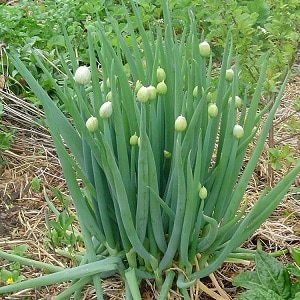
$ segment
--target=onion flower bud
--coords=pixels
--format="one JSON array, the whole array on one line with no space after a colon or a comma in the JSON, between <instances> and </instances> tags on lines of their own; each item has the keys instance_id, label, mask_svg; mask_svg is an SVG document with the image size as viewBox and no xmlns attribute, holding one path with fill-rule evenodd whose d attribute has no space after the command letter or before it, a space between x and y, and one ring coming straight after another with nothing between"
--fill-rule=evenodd
<instances>
[{"instance_id":1,"label":"onion flower bud","mask_svg":"<svg viewBox=\"0 0 300 300\"><path fill-rule=\"evenodd\" d=\"M106 84L107 88L110 88L111 87L110 83L110 79L108 78L107 77Z\"/></svg>"},{"instance_id":2,"label":"onion flower bud","mask_svg":"<svg viewBox=\"0 0 300 300\"><path fill-rule=\"evenodd\" d=\"M148 92L149 96L149 100L154 100L156 98L157 92L155 87L151 85L147 87Z\"/></svg>"},{"instance_id":3,"label":"onion flower bud","mask_svg":"<svg viewBox=\"0 0 300 300\"><path fill-rule=\"evenodd\" d=\"M86 122L86 126L89 132L95 132L97 130L98 126L98 119L95 117L91 116Z\"/></svg>"},{"instance_id":4,"label":"onion flower bud","mask_svg":"<svg viewBox=\"0 0 300 300\"><path fill-rule=\"evenodd\" d=\"M88 67L86 66L79 66L75 72L74 77L75 82L79 83L80 84L85 85L89 83L91 79L91 73Z\"/></svg>"},{"instance_id":5,"label":"onion flower bud","mask_svg":"<svg viewBox=\"0 0 300 300\"><path fill-rule=\"evenodd\" d=\"M139 102L143 102L143 103L148 101L149 99L149 91L147 87L143 86L141 86L137 93L137 99Z\"/></svg>"},{"instance_id":6,"label":"onion flower bud","mask_svg":"<svg viewBox=\"0 0 300 300\"><path fill-rule=\"evenodd\" d=\"M206 58L210 56L210 53L211 51L209 43L206 41L204 41L199 44L199 48L200 54L201 56Z\"/></svg>"},{"instance_id":7,"label":"onion flower bud","mask_svg":"<svg viewBox=\"0 0 300 300\"><path fill-rule=\"evenodd\" d=\"M163 68L159 67L157 69L157 81L160 82L165 80L166 78L166 74Z\"/></svg>"},{"instance_id":8,"label":"onion flower bud","mask_svg":"<svg viewBox=\"0 0 300 300\"><path fill-rule=\"evenodd\" d=\"M157 92L159 95L163 95L166 94L167 90L167 86L164 81L162 81L158 83L156 88Z\"/></svg>"},{"instance_id":9,"label":"onion flower bud","mask_svg":"<svg viewBox=\"0 0 300 300\"><path fill-rule=\"evenodd\" d=\"M216 104L214 103L210 103L208 107L208 115L212 118L216 117L218 114L218 108Z\"/></svg>"},{"instance_id":10,"label":"onion flower bud","mask_svg":"<svg viewBox=\"0 0 300 300\"><path fill-rule=\"evenodd\" d=\"M229 69L227 69L226 72L225 77L226 81L231 82L233 81L234 73L233 69L231 68Z\"/></svg>"},{"instance_id":11,"label":"onion flower bud","mask_svg":"<svg viewBox=\"0 0 300 300\"><path fill-rule=\"evenodd\" d=\"M104 102L101 106L99 112L99 114L102 119L109 118L112 114L112 102L108 101L106 102Z\"/></svg>"},{"instance_id":12,"label":"onion flower bud","mask_svg":"<svg viewBox=\"0 0 300 300\"><path fill-rule=\"evenodd\" d=\"M101 92L104 92L104 84L103 80L100 84L100 88Z\"/></svg>"},{"instance_id":13,"label":"onion flower bud","mask_svg":"<svg viewBox=\"0 0 300 300\"><path fill-rule=\"evenodd\" d=\"M138 144L138 138L139 138L136 134L135 132L134 135L133 134L130 138L130 142L129 140L131 146L134 146Z\"/></svg>"},{"instance_id":14,"label":"onion flower bud","mask_svg":"<svg viewBox=\"0 0 300 300\"><path fill-rule=\"evenodd\" d=\"M198 93L198 86L195 86L194 90L193 88L193 97L197 97Z\"/></svg>"},{"instance_id":15,"label":"onion flower bud","mask_svg":"<svg viewBox=\"0 0 300 300\"><path fill-rule=\"evenodd\" d=\"M171 154L169 151L165 150L164 151L164 156L166 159L170 159L172 155Z\"/></svg>"},{"instance_id":16,"label":"onion flower bud","mask_svg":"<svg viewBox=\"0 0 300 300\"><path fill-rule=\"evenodd\" d=\"M106 96L106 100L111 102L112 100L112 93L113 92L109 91Z\"/></svg>"},{"instance_id":17,"label":"onion flower bud","mask_svg":"<svg viewBox=\"0 0 300 300\"><path fill-rule=\"evenodd\" d=\"M244 130L242 126L238 124L236 124L233 129L233 135L236 139L240 139L242 138L244 134Z\"/></svg>"},{"instance_id":18,"label":"onion flower bud","mask_svg":"<svg viewBox=\"0 0 300 300\"><path fill-rule=\"evenodd\" d=\"M206 199L208 194L207 190L203 185L199 190L199 196L201 200L202 200Z\"/></svg>"},{"instance_id":19,"label":"onion flower bud","mask_svg":"<svg viewBox=\"0 0 300 300\"><path fill-rule=\"evenodd\" d=\"M187 126L187 122L185 117L181 115L180 116L179 115L175 121L175 130L179 132L183 132L186 128Z\"/></svg>"},{"instance_id":20,"label":"onion flower bud","mask_svg":"<svg viewBox=\"0 0 300 300\"><path fill-rule=\"evenodd\" d=\"M235 96L235 108L237 109L241 108L242 104L242 100L239 96ZM232 97L230 97L228 103L229 104L231 103L232 99Z\"/></svg>"}]
</instances>

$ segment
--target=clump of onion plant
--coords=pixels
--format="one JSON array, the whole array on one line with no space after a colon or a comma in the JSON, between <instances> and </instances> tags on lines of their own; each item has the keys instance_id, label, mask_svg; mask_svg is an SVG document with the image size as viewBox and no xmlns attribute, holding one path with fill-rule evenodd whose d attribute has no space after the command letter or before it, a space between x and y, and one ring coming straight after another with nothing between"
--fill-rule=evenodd
<instances>
[{"instance_id":1,"label":"clump of onion plant","mask_svg":"<svg viewBox=\"0 0 300 300\"><path fill-rule=\"evenodd\" d=\"M53 79L39 55L35 53L35 59L56 90L58 96L68 110L67 116L59 109L22 63L15 52L11 52L11 61L41 101L79 221L86 250L75 268L51 271L56 272L10 286L0 288L0 293L68 280L73 282L57 299L68 299L74 293L77 298L84 285L90 283L94 285L98 299L103 299L101 279L117 272L124 278L126 289L126 299L141 299L139 285L142 279L155 280L160 294L159 299L165 299L174 281L184 297L188 298L188 289L199 280L217 270L228 257L234 257L243 243L266 219L276 207L288 190L300 168L299 164L286 175L272 190L263 192L250 209L241 205L247 186L264 145L271 123L283 91L283 85L277 97L261 110L259 102L267 66L267 57L262 65L261 74L253 95L247 95L238 84L239 65L237 60L232 73L229 63L234 60L231 43L228 37L220 70L214 70L212 49L203 36L199 39L195 20L191 17L189 28L179 38L174 34L167 2L163 1L165 26L146 32L141 21L140 12L130 0L137 21L139 32L134 29L127 11L128 30L131 34L130 45L124 39L115 19L108 16L118 40L117 49L110 44L100 22L96 31L88 32L90 81L86 73L83 77L78 77L78 63L69 38L65 32L71 67L61 56L61 64L67 77L62 85ZM256 141L249 160L244 159L249 144L255 137ZM243 95L243 101L237 101L237 95ZM101 79L98 70L99 61L101 65ZM257 127L261 133L256 137Z\"/></svg>"}]
</instances>

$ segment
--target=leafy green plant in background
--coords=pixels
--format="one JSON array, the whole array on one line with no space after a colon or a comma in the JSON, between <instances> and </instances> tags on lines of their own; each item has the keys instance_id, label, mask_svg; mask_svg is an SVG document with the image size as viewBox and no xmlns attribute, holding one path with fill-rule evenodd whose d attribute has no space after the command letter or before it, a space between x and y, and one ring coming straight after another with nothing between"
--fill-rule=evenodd
<instances>
[{"instance_id":1,"label":"leafy green plant in background","mask_svg":"<svg viewBox=\"0 0 300 300\"><path fill-rule=\"evenodd\" d=\"M3 125L0 125L0 164L4 163L1 153L4 149L5 150L9 149L14 140L14 138L13 131ZM1 120L3 113L3 105L0 98L0 120Z\"/></svg>"},{"instance_id":2,"label":"leafy green plant in background","mask_svg":"<svg viewBox=\"0 0 300 300\"><path fill-rule=\"evenodd\" d=\"M66 30L64 37L70 60L66 62L64 54L60 56L61 72L65 75L64 82L56 82L39 52L33 55L39 67L51 83L64 106L67 116L60 110L22 62L15 50L10 53L11 62L24 78L42 104L76 211L85 247L85 252L78 266L12 285L0 288L0 293L72 280L71 286L55 298L64 300L74 294L74 299L80 299L80 293L85 284L90 283L94 285L98 299L104 299L100 279L118 272L126 283L126 299L141 299L139 288L142 279L154 279L160 291L159 299L165 299L174 280L187 300L189 287L221 266L229 255L234 256L240 246L268 217L284 196L300 170L299 162L271 191L265 190L250 210L241 205L245 191L259 157L284 89L283 84L278 95L269 101L267 106L259 111L259 102L266 73L268 60L264 57L260 76L250 100L247 96L247 90L242 93L239 81L239 64L233 54L233 47L229 34L226 41L220 70L213 69L213 61L210 46L198 33L196 23L191 12L188 26L178 36L172 24L168 3L164 2L163 31L159 25L146 32L139 9L131 2L136 23L132 25L129 11L124 8L131 44L127 44L127 36L123 36L116 19L107 15L118 41L115 49L107 37L101 22L88 28L88 46L89 66L79 66L76 53ZM258 129L259 135L247 164L244 159L249 144L256 135ZM261 118L265 115L265 123L261 123Z\"/></svg>"},{"instance_id":3,"label":"leafy green plant in background","mask_svg":"<svg viewBox=\"0 0 300 300\"><path fill-rule=\"evenodd\" d=\"M260 250L257 250L255 258L256 271L247 271L236 276L233 281L234 285L243 287L248 290L244 292L236 299L242 300L249 299L263 299L267 300L272 299L276 300L291 299L300 299L300 274L299 263L298 267L292 266L287 267L267 253ZM289 272L296 277L296 282L292 283Z\"/></svg>"},{"instance_id":4,"label":"leafy green plant in background","mask_svg":"<svg viewBox=\"0 0 300 300\"><path fill-rule=\"evenodd\" d=\"M299 9L299 1L291 0L288 4L279 0L272 1L268 0L242 1L230 0L225 3L215 0L209 1L205 3L193 0L178 1L172 0L169 4L173 21L174 30L178 33L182 32L183 25L189 22L188 10L192 9L196 17L198 29L205 33L206 38L210 41L217 59L221 60L224 42L227 32L231 29L235 47L240 58L242 74L240 80L246 85L255 83L258 78L262 63L260 56L267 50L272 50L264 88L267 94L278 91L278 84L283 78L282 70L294 60L299 37L297 13ZM66 47L60 23L64 23L75 48L79 54L78 60L84 63L88 63L88 58L85 51L87 47L86 39L81 38L86 35L86 26L95 26L97 16L101 21L112 45L118 45L118 40L115 35L112 26L106 17L105 10L109 11L118 21L118 25L128 44L132 43L127 21L121 1L97 0L87 1L79 0L55 1L49 0L38 2L27 0L23 0L14 5L2 5L0 11L0 32L1 40L9 46L18 48L22 60L38 80L48 91L54 88L36 65L32 51L33 47L39 49L54 66L61 67L54 48L59 48L61 55L66 51ZM140 11L143 26L148 29L161 23L162 18L162 6L161 1L136 0ZM17 94L22 94L35 103L40 104L35 97L28 97L31 92L24 84L22 77L17 70L11 70L10 74L15 80L15 85L10 87ZM125 1L127 8L130 13L129 19L133 28L137 31L137 19L132 13L130 5ZM49 64L49 70L54 78L61 80L61 75L55 68L51 69ZM53 92L52 99L57 95Z\"/></svg>"}]
</instances>

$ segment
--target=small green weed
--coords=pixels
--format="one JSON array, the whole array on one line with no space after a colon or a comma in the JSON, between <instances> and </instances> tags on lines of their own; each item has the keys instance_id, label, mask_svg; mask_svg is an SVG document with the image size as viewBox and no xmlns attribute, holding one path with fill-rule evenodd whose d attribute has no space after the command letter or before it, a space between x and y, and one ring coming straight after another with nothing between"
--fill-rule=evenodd
<instances>
[{"instance_id":1,"label":"small green weed","mask_svg":"<svg viewBox=\"0 0 300 300\"><path fill-rule=\"evenodd\" d=\"M14 283L19 282L25 279L26 277L21 274L21 266L19 262L11 262L8 267L3 267L0 271L0 286L2 282L3 283L8 285ZM27 247L27 245L21 245L13 247L12 252L14 254L22 257L26 255Z\"/></svg>"},{"instance_id":2,"label":"small green weed","mask_svg":"<svg viewBox=\"0 0 300 300\"><path fill-rule=\"evenodd\" d=\"M53 249L64 248L70 253L74 252L81 240L80 234L74 229L73 223L76 219L75 214L71 211L70 206L70 198L65 196L57 189L52 189L52 191L61 204L62 212L52 205L47 195L46 200L50 208L57 218L54 220L50 220L46 214L46 224L48 229L47 234L45 241L46 246Z\"/></svg>"},{"instance_id":3,"label":"small green weed","mask_svg":"<svg viewBox=\"0 0 300 300\"><path fill-rule=\"evenodd\" d=\"M31 190L34 192L39 192L41 188L41 178L37 177L34 177L31 182Z\"/></svg>"}]
</instances>

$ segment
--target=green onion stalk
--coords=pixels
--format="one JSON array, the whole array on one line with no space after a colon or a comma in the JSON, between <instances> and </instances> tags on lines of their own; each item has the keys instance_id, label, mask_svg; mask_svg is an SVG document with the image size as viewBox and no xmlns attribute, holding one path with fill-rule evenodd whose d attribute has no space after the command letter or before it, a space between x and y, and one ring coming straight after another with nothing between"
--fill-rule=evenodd
<instances>
[{"instance_id":1,"label":"green onion stalk","mask_svg":"<svg viewBox=\"0 0 300 300\"><path fill-rule=\"evenodd\" d=\"M273 189L264 191L250 209L241 206L249 180L257 163L285 86L286 79L277 96L262 109L259 104L268 62L266 53L254 94L248 95L247 90L239 82L239 66L229 34L224 49L222 62L213 65L213 51L203 35L199 34L192 14L180 37L173 30L167 1L163 1L164 18L163 26L158 25L145 30L137 7L132 2L132 10L136 18L138 33L131 23L129 13L125 7L130 43L124 38L116 20L112 16L108 16L118 41L117 46L112 46L100 21L98 27L87 28L89 64L79 66L72 42L64 28L65 42L69 55L68 64L62 55L60 61L62 70L66 75L63 83L55 81L38 52L34 53L35 60L56 91L57 96L64 105L64 111L60 110L18 57L17 52L10 50L11 61L43 105L47 121L76 211L86 250L77 267L61 270L49 266L50 274L0 288L1 294L17 290L71 280L71 286L55 299L65 299L73 294L76 299L80 299L80 291L88 282L94 285L98 299L104 298L100 279L118 272L124 280L128 299L141 299L139 286L142 279L155 279L161 294L160 299L165 299L174 281L185 296L188 288L198 280L209 275L220 267L267 218L285 195L300 169L299 162ZM249 145L255 138L255 145L247 162L245 156Z\"/></svg>"}]
</instances>

